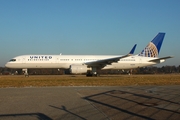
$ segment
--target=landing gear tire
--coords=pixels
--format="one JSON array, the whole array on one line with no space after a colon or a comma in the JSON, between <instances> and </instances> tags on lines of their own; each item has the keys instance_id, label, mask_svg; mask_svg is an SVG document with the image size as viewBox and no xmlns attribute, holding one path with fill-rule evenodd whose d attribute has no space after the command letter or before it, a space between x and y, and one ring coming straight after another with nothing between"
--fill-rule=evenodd
<instances>
[{"instance_id":1,"label":"landing gear tire","mask_svg":"<svg viewBox=\"0 0 180 120\"><path fill-rule=\"evenodd\" d=\"M86 76L89 77L96 77L101 76L99 74L87 73Z\"/></svg>"},{"instance_id":2,"label":"landing gear tire","mask_svg":"<svg viewBox=\"0 0 180 120\"><path fill-rule=\"evenodd\" d=\"M25 77L29 77L28 70L29 69L23 69L21 70L25 73L24 74Z\"/></svg>"}]
</instances>

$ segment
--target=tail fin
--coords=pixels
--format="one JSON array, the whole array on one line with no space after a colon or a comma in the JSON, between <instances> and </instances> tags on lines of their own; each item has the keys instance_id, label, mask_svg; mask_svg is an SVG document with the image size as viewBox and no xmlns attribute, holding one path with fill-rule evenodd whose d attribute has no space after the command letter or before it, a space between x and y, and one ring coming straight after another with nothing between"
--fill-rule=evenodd
<instances>
[{"instance_id":1,"label":"tail fin","mask_svg":"<svg viewBox=\"0 0 180 120\"><path fill-rule=\"evenodd\" d=\"M150 57L158 57L158 55L160 51L161 47L165 34L166 33L158 33L158 35L145 47L139 55L139 56Z\"/></svg>"}]
</instances>

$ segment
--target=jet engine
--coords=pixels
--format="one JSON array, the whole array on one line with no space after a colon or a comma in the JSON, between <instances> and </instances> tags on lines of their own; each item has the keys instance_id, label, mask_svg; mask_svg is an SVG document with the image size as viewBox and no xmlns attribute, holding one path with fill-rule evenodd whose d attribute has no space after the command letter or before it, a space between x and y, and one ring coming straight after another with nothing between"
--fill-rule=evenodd
<instances>
[{"instance_id":1,"label":"jet engine","mask_svg":"<svg viewBox=\"0 0 180 120\"><path fill-rule=\"evenodd\" d=\"M81 65L70 65L70 69L69 69L71 74L76 74L87 73L87 69L88 70L90 69L85 65L79 64Z\"/></svg>"}]
</instances>

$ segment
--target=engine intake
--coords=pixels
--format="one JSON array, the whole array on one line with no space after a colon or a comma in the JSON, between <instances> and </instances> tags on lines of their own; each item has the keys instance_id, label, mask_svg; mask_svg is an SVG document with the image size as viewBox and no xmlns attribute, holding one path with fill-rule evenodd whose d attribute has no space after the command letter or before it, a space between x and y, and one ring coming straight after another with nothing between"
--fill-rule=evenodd
<instances>
[{"instance_id":1,"label":"engine intake","mask_svg":"<svg viewBox=\"0 0 180 120\"><path fill-rule=\"evenodd\" d=\"M86 65L70 65L70 69L69 69L71 74L78 74L87 73L87 70L89 70L89 67L88 69Z\"/></svg>"}]
</instances>

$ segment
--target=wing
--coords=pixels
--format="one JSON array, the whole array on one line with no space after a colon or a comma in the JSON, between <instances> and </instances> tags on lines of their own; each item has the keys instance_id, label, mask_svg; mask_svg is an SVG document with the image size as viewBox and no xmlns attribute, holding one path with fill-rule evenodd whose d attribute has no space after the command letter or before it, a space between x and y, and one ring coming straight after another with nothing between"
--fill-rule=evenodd
<instances>
[{"instance_id":1,"label":"wing","mask_svg":"<svg viewBox=\"0 0 180 120\"><path fill-rule=\"evenodd\" d=\"M106 66L107 65L109 65L113 63L114 62L118 62L120 59L133 55L134 52L137 45L136 43L134 46L128 54L126 55L116 57L104 59L96 61L89 62L83 63L89 66L90 67L98 67L102 68Z\"/></svg>"},{"instance_id":2,"label":"wing","mask_svg":"<svg viewBox=\"0 0 180 120\"><path fill-rule=\"evenodd\" d=\"M173 56L166 56L168 57L156 58L158 59L149 60L149 62L157 62L161 60L170 59L168 58L173 58Z\"/></svg>"}]
</instances>

